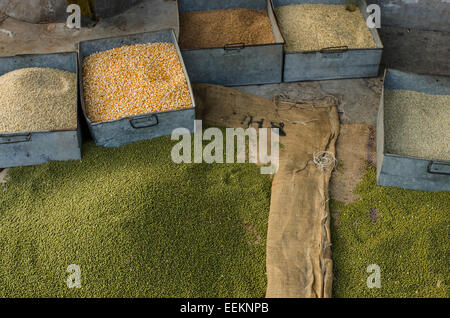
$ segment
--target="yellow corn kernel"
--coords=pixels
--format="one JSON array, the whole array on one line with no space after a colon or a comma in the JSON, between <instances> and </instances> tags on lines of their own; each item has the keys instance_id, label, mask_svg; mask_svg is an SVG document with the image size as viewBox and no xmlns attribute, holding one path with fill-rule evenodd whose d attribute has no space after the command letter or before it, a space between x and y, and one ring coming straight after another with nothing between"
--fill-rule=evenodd
<instances>
[{"instance_id":1,"label":"yellow corn kernel","mask_svg":"<svg viewBox=\"0 0 450 318\"><path fill-rule=\"evenodd\" d=\"M83 65L83 78L84 98L88 117L93 122L102 122L115 120L131 116L193 107L188 85L174 44L162 42L125 46L95 53L85 58Z\"/></svg>"}]
</instances>

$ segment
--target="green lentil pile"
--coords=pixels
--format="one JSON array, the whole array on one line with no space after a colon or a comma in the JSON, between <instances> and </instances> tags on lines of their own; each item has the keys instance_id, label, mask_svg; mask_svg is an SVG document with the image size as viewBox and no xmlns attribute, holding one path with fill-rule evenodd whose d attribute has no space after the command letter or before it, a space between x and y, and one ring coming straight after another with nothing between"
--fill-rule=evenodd
<instances>
[{"instance_id":1,"label":"green lentil pile","mask_svg":"<svg viewBox=\"0 0 450 318\"><path fill-rule=\"evenodd\" d=\"M358 9L353 12L346 10L346 5L306 4L275 7L275 10L280 26L281 31L286 41L286 52L311 51L318 50L329 47L333 47L348 46L348 48L377 48L376 44L360 10Z\"/></svg>"},{"instance_id":2,"label":"green lentil pile","mask_svg":"<svg viewBox=\"0 0 450 318\"><path fill-rule=\"evenodd\" d=\"M266 237L270 202L271 178L260 174L260 168L253 164L176 164L171 159L171 151L176 142L167 136L147 141L141 141L118 148L97 147L93 142L83 144L83 161L55 162L37 166L15 168L8 171L9 181L0 185L0 297L259 297L264 297L266 289L265 261ZM68 288L66 282L69 275L67 268L69 264L77 264L81 270L81 288Z\"/></svg>"},{"instance_id":3,"label":"green lentil pile","mask_svg":"<svg viewBox=\"0 0 450 318\"><path fill-rule=\"evenodd\" d=\"M432 192L409 190L393 187L381 187L376 185L376 168L370 166L366 175L355 191L361 199L346 205L342 202L331 200L330 204L332 220L331 225L333 260L333 297L352 298L384 298L388 297L405 298L448 298L450 294L450 269L449 265L450 235L449 219L450 203L450 191ZM366 282L370 274L366 270L370 264L380 265L381 275L381 288L368 288Z\"/></svg>"},{"instance_id":4,"label":"green lentil pile","mask_svg":"<svg viewBox=\"0 0 450 318\"><path fill-rule=\"evenodd\" d=\"M450 95L434 95L405 90L385 90L384 105L385 141L385 148L388 153L439 160L450 160Z\"/></svg>"},{"instance_id":5,"label":"green lentil pile","mask_svg":"<svg viewBox=\"0 0 450 318\"><path fill-rule=\"evenodd\" d=\"M39 131L66 130L77 129L77 91L76 74L74 73L57 69L45 68L24 68L15 70L0 76L0 133L9 133Z\"/></svg>"}]
</instances>

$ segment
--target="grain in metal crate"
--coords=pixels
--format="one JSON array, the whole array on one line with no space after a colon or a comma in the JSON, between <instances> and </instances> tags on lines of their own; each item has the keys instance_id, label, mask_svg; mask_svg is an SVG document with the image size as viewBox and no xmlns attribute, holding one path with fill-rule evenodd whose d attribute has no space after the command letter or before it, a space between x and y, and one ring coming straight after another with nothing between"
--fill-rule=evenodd
<instances>
[{"instance_id":1,"label":"grain in metal crate","mask_svg":"<svg viewBox=\"0 0 450 318\"><path fill-rule=\"evenodd\" d=\"M175 32L171 29L166 29L152 32L147 32L117 37L99 39L95 40L83 41L79 43L79 59L80 69L82 69L83 61L86 57L94 53L124 46L130 45L147 43L168 42L174 44L178 54L189 89L190 94L193 107L189 108L152 113L127 117L116 120L103 122L92 122L89 118L86 111L83 88L83 80L81 74L79 78L81 102L82 108L91 134L96 144L101 146L110 147L116 147L141 140L151 139L157 137L171 134L174 129L179 128L185 128L192 132L194 131L195 109L195 103L189 79L181 55L176 39Z\"/></svg>"},{"instance_id":2,"label":"grain in metal crate","mask_svg":"<svg viewBox=\"0 0 450 318\"><path fill-rule=\"evenodd\" d=\"M377 48L362 48L354 49L346 47L324 47L319 50L290 52L285 52L283 81L287 82L338 79L351 78L374 77L378 76L383 46L376 28L369 29ZM314 4L341 5L345 4L346 0L272 0L275 8L282 6L305 4ZM365 0L359 1L359 8L365 20L368 18L367 7ZM277 16L278 23L280 18Z\"/></svg>"},{"instance_id":3,"label":"grain in metal crate","mask_svg":"<svg viewBox=\"0 0 450 318\"><path fill-rule=\"evenodd\" d=\"M450 95L450 78L446 77L419 75L403 72L391 69L386 69L384 86L379 109L377 123L377 185L397 187L416 190L433 191L450 191L450 161L445 161L433 160L433 158L424 158L401 155L393 153L388 153L385 149L385 97L384 89L407 90L436 95ZM448 105L449 109L449 117L450 115L450 105Z\"/></svg>"},{"instance_id":4,"label":"grain in metal crate","mask_svg":"<svg viewBox=\"0 0 450 318\"><path fill-rule=\"evenodd\" d=\"M45 163L49 161L81 160L81 136L79 119L77 119L77 129L69 130L41 131L29 131L14 133L4 133L0 134L0 168L36 165ZM15 70L34 67L58 69L77 73L77 54L74 52L66 53L20 55L9 57L0 57L0 76Z\"/></svg>"},{"instance_id":5,"label":"grain in metal crate","mask_svg":"<svg viewBox=\"0 0 450 318\"><path fill-rule=\"evenodd\" d=\"M191 81L229 86L259 84L278 83L282 81L283 58L283 49L284 41L275 19L271 0L178 0L178 5L179 13L183 12L228 9L244 8L255 10L266 10L268 14L270 21L275 43L270 44L248 45L244 43L225 43L223 47L194 49L182 49L182 53ZM180 38L184 35L180 32Z\"/></svg>"}]
</instances>

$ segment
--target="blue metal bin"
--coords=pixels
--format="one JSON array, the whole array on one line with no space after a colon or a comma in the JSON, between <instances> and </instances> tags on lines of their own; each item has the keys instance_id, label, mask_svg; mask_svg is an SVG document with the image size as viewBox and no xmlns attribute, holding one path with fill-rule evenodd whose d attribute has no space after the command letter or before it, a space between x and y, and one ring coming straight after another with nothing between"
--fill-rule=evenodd
<instances>
[{"instance_id":1,"label":"blue metal bin","mask_svg":"<svg viewBox=\"0 0 450 318\"><path fill-rule=\"evenodd\" d=\"M35 165L53 161L81 160L81 135L79 121L78 119L77 129L71 130L43 131L35 131L0 134L0 168ZM17 69L33 67L44 67L64 70L77 73L77 54L74 52L66 53L20 55L9 57L0 57L0 76L4 74Z\"/></svg>"},{"instance_id":2,"label":"blue metal bin","mask_svg":"<svg viewBox=\"0 0 450 318\"><path fill-rule=\"evenodd\" d=\"M445 77L421 75L407 73L391 69L386 69L385 76L384 86L379 109L377 123L377 185L397 187L416 190L433 191L450 191L450 161L437 161L430 158L421 158L399 155L392 153L387 153L384 147L384 107L385 103L384 98L384 89L396 89L416 91L428 94L445 95L450 95L450 77ZM449 115L450 113L450 104L449 106Z\"/></svg>"},{"instance_id":3,"label":"blue metal bin","mask_svg":"<svg viewBox=\"0 0 450 318\"><path fill-rule=\"evenodd\" d=\"M169 42L174 44L178 53L189 88L193 107L185 109L174 110L133 116L106 122L98 122L94 123L88 118L85 106L82 79L82 71L79 77L80 85L81 104L86 121L91 134L96 144L101 146L110 147L116 147L141 140L151 139L157 137L171 134L174 129L179 128L186 128L193 133L194 129L195 113L195 103L188 75L186 71L176 39L175 32L171 29L159 30L161 31L147 32L117 37L108 38L85 41L79 43L79 58L80 70L82 70L83 61L88 56L94 53L124 46L144 43Z\"/></svg>"},{"instance_id":4,"label":"blue metal bin","mask_svg":"<svg viewBox=\"0 0 450 318\"><path fill-rule=\"evenodd\" d=\"M226 44L222 47L217 48L187 49L182 49L182 53L191 81L195 82L208 83L229 86L276 83L282 82L284 40L278 27L274 14L271 0L178 0L178 4L179 12L199 11L225 9L242 8L257 10L267 10L275 40L275 43L258 45L232 44ZM180 37L183 36L180 30Z\"/></svg>"},{"instance_id":5,"label":"blue metal bin","mask_svg":"<svg viewBox=\"0 0 450 318\"><path fill-rule=\"evenodd\" d=\"M376 29L369 29L378 48L356 49L352 49L344 47L335 48L331 47L315 51L302 51L289 53L285 52L284 71L283 82L307 81L371 77L378 77L379 67L381 61L383 45ZM273 0L275 8L281 6L301 4L345 4L345 0ZM368 18L367 7L365 0L359 1L359 8L362 13L365 20Z\"/></svg>"}]
</instances>

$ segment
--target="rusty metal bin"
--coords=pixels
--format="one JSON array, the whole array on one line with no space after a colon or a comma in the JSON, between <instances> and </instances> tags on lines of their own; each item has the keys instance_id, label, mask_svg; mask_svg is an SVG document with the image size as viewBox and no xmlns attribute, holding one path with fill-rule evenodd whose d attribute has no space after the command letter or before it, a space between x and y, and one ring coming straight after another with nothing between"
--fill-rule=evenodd
<instances>
[{"instance_id":1,"label":"rusty metal bin","mask_svg":"<svg viewBox=\"0 0 450 318\"><path fill-rule=\"evenodd\" d=\"M244 8L256 10L267 10L275 40L274 44L250 45L241 44L237 45L230 43L218 48L186 49L181 50L187 69L189 75L192 82L199 82L230 86L275 83L279 83L282 81L283 59L283 53L284 41L275 19L271 0L192 0L178 0L178 6L179 12L200 11L239 8ZM180 37L182 36L180 29Z\"/></svg>"},{"instance_id":2,"label":"rusty metal bin","mask_svg":"<svg viewBox=\"0 0 450 318\"><path fill-rule=\"evenodd\" d=\"M370 29L374 41L375 41L377 48L357 49L352 49L344 47L340 48L324 48L314 51L285 52L284 63L284 73L283 82L307 81L352 78L373 77L378 76L379 66L381 61L383 45L376 29ZM345 0L272 0L275 7L300 4L345 4ZM359 1L359 8L365 20L368 18L367 5L365 0Z\"/></svg>"},{"instance_id":3,"label":"rusty metal bin","mask_svg":"<svg viewBox=\"0 0 450 318\"><path fill-rule=\"evenodd\" d=\"M77 119L77 129L71 130L39 131L32 131L13 133L4 133L0 134L0 168L5 168L19 166L27 166L40 164L52 161L81 160L81 133L79 121ZM40 54L20 55L0 58L0 76L4 74L17 69L33 67L44 67L64 70L77 73L77 55L74 51L68 53ZM78 97L77 99L77 111L78 109Z\"/></svg>"},{"instance_id":4,"label":"rusty metal bin","mask_svg":"<svg viewBox=\"0 0 450 318\"><path fill-rule=\"evenodd\" d=\"M408 189L430 191L450 191L450 161L438 161L431 158L422 158L395 154L386 152L384 145L385 144L384 133L384 107L385 103L384 98L384 89L397 89L414 91L428 94L443 95L450 95L450 77L420 75L403 72L391 69L387 69L385 73L385 78L383 92L381 98L377 122L377 185L398 187Z\"/></svg>"},{"instance_id":5,"label":"rusty metal bin","mask_svg":"<svg viewBox=\"0 0 450 318\"><path fill-rule=\"evenodd\" d=\"M175 128L186 128L193 133L194 129L195 113L195 103L189 78L184 65L175 36L174 30L170 29L156 31L108 38L106 38L79 42L79 55L80 73L79 80L81 103L82 109L89 129L94 141L98 145L108 147L116 147L141 140L150 139L166 135L170 135ZM86 111L84 100L82 73L82 67L84 58L94 53L128 45L147 43L154 43L156 42L169 42L174 44L177 51L190 92L193 107L189 108L132 116L112 121L94 123L89 118Z\"/></svg>"}]
</instances>

